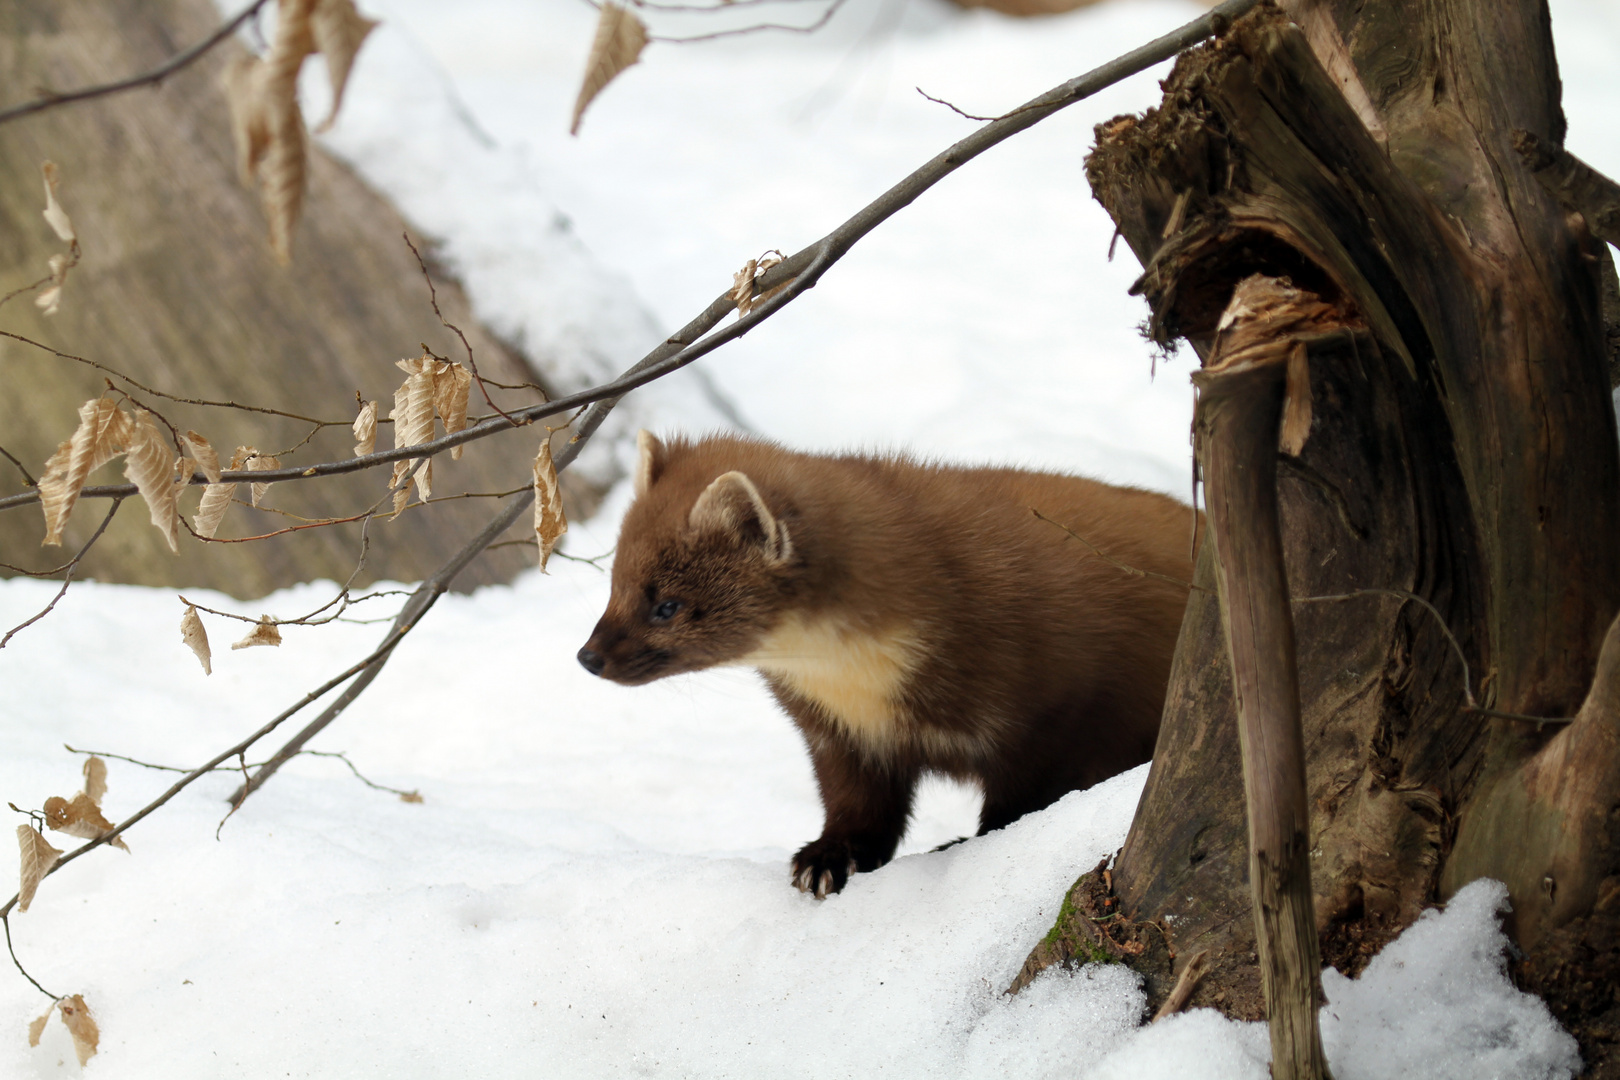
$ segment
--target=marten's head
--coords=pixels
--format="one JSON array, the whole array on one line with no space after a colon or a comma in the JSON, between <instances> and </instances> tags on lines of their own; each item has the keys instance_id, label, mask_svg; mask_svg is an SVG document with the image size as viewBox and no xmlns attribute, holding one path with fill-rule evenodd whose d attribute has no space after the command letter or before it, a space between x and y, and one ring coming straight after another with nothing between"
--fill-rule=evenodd
<instances>
[{"instance_id":1,"label":"marten's head","mask_svg":"<svg viewBox=\"0 0 1620 1080\"><path fill-rule=\"evenodd\" d=\"M771 510L754 481L742 471L722 469L712 452L696 452L693 445L675 441L667 446L645 430L638 436L639 463L635 481L636 497L623 522L612 572L612 589L608 607L577 658L588 672L627 686L643 684L665 676L743 660L779 621L796 559L786 520Z\"/></svg>"}]
</instances>

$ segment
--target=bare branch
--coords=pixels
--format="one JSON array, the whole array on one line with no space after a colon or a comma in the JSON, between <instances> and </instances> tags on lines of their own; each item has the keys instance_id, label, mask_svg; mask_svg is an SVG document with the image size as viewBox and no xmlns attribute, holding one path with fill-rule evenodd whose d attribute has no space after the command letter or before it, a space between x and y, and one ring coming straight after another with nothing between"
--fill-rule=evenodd
<instances>
[{"instance_id":1,"label":"bare branch","mask_svg":"<svg viewBox=\"0 0 1620 1080\"><path fill-rule=\"evenodd\" d=\"M36 981L23 966L17 957L13 946L10 931L9 921L10 905L0 916L0 924L3 924L8 950L15 966L25 979L43 994L55 1001L59 1000L59 996L53 994Z\"/></svg>"},{"instance_id":2,"label":"bare branch","mask_svg":"<svg viewBox=\"0 0 1620 1080\"><path fill-rule=\"evenodd\" d=\"M735 322L706 338L702 337L736 308L729 290L641 362L614 381L548 402L508 412L512 421L534 421L589 405L613 402L630 391L689 364L731 340L741 337L814 285L822 273L883 222L968 161L1062 109L1172 56L1209 36L1217 23L1224 25L1251 9L1259 0L1228 0L1182 27L1043 94L952 145L883 194L829 234L770 269L757 280L761 294L787 283L787 287ZM428 456L512 428L509 419L490 419L428 442L304 468L223 473L224 482L282 482L360 471L399 460ZM135 493L131 484L83 488L81 497L110 497ZM0 499L0 511L31 503L39 498L33 491ZM197 473L190 482L203 485L209 481ZM293 416L308 422L338 424Z\"/></svg>"},{"instance_id":3,"label":"bare branch","mask_svg":"<svg viewBox=\"0 0 1620 1080\"><path fill-rule=\"evenodd\" d=\"M31 101L0 111L0 124L55 107L96 98L143 86L159 84L168 76L193 62L230 36L234 31L262 8L269 0L255 0L245 9L220 27L207 38L150 71L118 81L66 92L40 91L40 96Z\"/></svg>"},{"instance_id":4,"label":"bare branch","mask_svg":"<svg viewBox=\"0 0 1620 1080\"><path fill-rule=\"evenodd\" d=\"M61 359L69 360L95 368L127 383L144 393L182 404L232 409L277 416L300 421L322 427L348 427L353 420L323 420L281 410L243 404L232 401L217 401L182 397L147 386L118 370L99 362L75 355L62 352L40 342L10 331L0 330L0 335L39 349Z\"/></svg>"},{"instance_id":5,"label":"bare branch","mask_svg":"<svg viewBox=\"0 0 1620 1080\"><path fill-rule=\"evenodd\" d=\"M799 26L784 24L768 23L756 24L734 29L718 31L707 34L679 37L648 35L647 40L675 44L693 43L750 34L762 31L774 30L797 33L812 33L826 25L846 0L833 0L820 16L810 24Z\"/></svg>"},{"instance_id":6,"label":"bare branch","mask_svg":"<svg viewBox=\"0 0 1620 1080\"><path fill-rule=\"evenodd\" d=\"M478 370L471 345L460 328L446 320L437 302L436 289L424 259L406 232L401 235L417 262L429 289L431 306L441 325L453 332L462 343L467 357L468 369L490 407L514 428L530 421L521 422L513 419L493 401ZM432 355L424 343L424 352ZM550 397L542 391L542 398Z\"/></svg>"},{"instance_id":7,"label":"bare branch","mask_svg":"<svg viewBox=\"0 0 1620 1080\"><path fill-rule=\"evenodd\" d=\"M72 582L74 573L79 562L103 534L124 500L119 498L114 501L100 525L68 564L64 567L66 574L60 589L45 608L32 617L8 631L0 640L0 648L4 648L17 633L48 615L65 594Z\"/></svg>"},{"instance_id":8,"label":"bare branch","mask_svg":"<svg viewBox=\"0 0 1620 1080\"><path fill-rule=\"evenodd\" d=\"M19 460L2 446L0 446L0 456L4 456L8 460L21 472L26 486L32 488L37 487L38 482Z\"/></svg>"}]
</instances>

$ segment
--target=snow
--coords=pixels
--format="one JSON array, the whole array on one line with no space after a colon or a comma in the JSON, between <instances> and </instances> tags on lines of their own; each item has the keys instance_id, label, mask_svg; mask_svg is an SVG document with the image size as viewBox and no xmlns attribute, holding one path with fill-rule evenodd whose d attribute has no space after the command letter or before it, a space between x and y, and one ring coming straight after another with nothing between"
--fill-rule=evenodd
<instances>
[{"instance_id":1,"label":"snow","mask_svg":"<svg viewBox=\"0 0 1620 1080\"><path fill-rule=\"evenodd\" d=\"M129 832L130 855L100 849L45 880L31 910L10 920L19 959L53 993L84 993L102 1026L101 1051L84 1073L125 1077L1265 1077L1267 1031L1199 1010L1141 1029L1142 994L1122 968L1049 971L1015 999L999 995L1051 922L1065 886L1122 842L1146 773L1139 768L983 838L933 851L974 828L976 795L943 781L926 787L900 859L819 903L787 885L787 857L820 829L820 809L802 745L751 674L721 670L629 690L593 681L573 661L607 595L595 566L553 559L552 573L441 600L366 694L313 746L344 753L372 781L423 793L419 805L367 787L335 758L298 758L218 830L233 777L207 777ZM341 119L325 143L393 199L463 278L481 318L582 385L625 366L720 293L748 258L813 240L972 126L912 87L979 113L999 112L1197 14L1173 0L1122 0L1056 19L1024 23L925 1L853 0L822 35L769 35L683 48L656 44L590 108L579 139L565 134L594 14L568 0L363 0L385 23L361 54ZM718 428L730 417L798 447L906 446L934 456L1055 466L1183 494L1189 474L1187 360L1153 363L1135 328L1145 311L1124 292L1138 271L1127 252L1107 263L1110 224L1089 198L1080 166L1093 122L1153 103L1154 76L1142 75L1029 131L966 167L872 235L792 308L692 371L632 396L617 427ZM178 639L179 602L168 592L83 582L0 653L0 796L26 808L77 789L79 760L62 743L186 767L206 759L372 648L382 627L348 622L287 630L280 649L226 650L245 629L208 615L216 672L207 679ZM1572 1040L1503 974L1500 886L1478 882L1412 927L1355 981L1325 973L1324 1043L1339 1080L1390 1076L1556 1078L1579 1068ZM1620 173L1620 90L1607 75L1620 43L1620 15L1605 0L1555 0L1572 151ZM60 1022L30 1051L20 1035L47 1000L18 976L0 977L0 1078L74 1075L78 1067ZM105 810L119 820L162 792L173 776L113 760ZM609 550L628 495L621 486L595 520L575 524L567 551L590 556ZM46 605L54 583L0 581L0 628ZM285 617L316 607L333 586L314 582L245 606ZM605 438L581 463L609 476L615 451ZM381 597L353 614L380 617L398 600ZM233 608L227 597L187 593L196 603ZM324 111L313 71L307 113Z\"/></svg>"}]
</instances>

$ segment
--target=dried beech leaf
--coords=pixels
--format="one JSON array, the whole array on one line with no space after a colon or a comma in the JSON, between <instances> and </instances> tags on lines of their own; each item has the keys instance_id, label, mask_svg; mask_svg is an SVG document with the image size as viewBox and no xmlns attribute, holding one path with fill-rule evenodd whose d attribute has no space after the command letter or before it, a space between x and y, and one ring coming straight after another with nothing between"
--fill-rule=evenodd
<instances>
[{"instance_id":1,"label":"dried beech leaf","mask_svg":"<svg viewBox=\"0 0 1620 1080\"><path fill-rule=\"evenodd\" d=\"M62 532L89 473L125 451L131 436L132 425L129 416L118 408L116 402L104 397L85 402L79 409L80 422L70 441L61 443L58 449L47 462L38 486L46 527L44 543L60 545Z\"/></svg>"},{"instance_id":2,"label":"dried beech leaf","mask_svg":"<svg viewBox=\"0 0 1620 1080\"><path fill-rule=\"evenodd\" d=\"M281 464L277 456L255 453L247 458L245 466L248 471L267 471L279 469ZM251 485L251 505L255 508L259 507L273 482L260 483L256 482Z\"/></svg>"},{"instance_id":3,"label":"dried beech leaf","mask_svg":"<svg viewBox=\"0 0 1620 1080\"><path fill-rule=\"evenodd\" d=\"M353 434L355 441L354 452L356 457L370 455L375 449L378 408L378 402L374 400L364 403L352 427Z\"/></svg>"},{"instance_id":4,"label":"dried beech leaf","mask_svg":"<svg viewBox=\"0 0 1620 1080\"><path fill-rule=\"evenodd\" d=\"M206 675L211 675L211 652L205 628L194 606L189 604L183 614L180 628L183 641L195 654L204 668Z\"/></svg>"},{"instance_id":5,"label":"dried beech leaf","mask_svg":"<svg viewBox=\"0 0 1620 1080\"><path fill-rule=\"evenodd\" d=\"M253 186L256 171L268 148L270 137L268 118L259 96L257 71L263 66L263 61L253 56L236 55L227 65L221 76L221 81L231 116L233 139L236 149L239 178L244 186Z\"/></svg>"},{"instance_id":6,"label":"dried beech leaf","mask_svg":"<svg viewBox=\"0 0 1620 1080\"><path fill-rule=\"evenodd\" d=\"M193 518L193 530L200 536L207 538L214 538L225 513L231 503L238 485L234 483L220 483L207 485Z\"/></svg>"},{"instance_id":7,"label":"dried beech leaf","mask_svg":"<svg viewBox=\"0 0 1620 1080\"><path fill-rule=\"evenodd\" d=\"M172 552L178 552L178 495L181 488L174 479L178 457L165 441L146 410L137 410L125 464L125 477L135 485L148 507L151 522L162 533Z\"/></svg>"},{"instance_id":8,"label":"dried beech leaf","mask_svg":"<svg viewBox=\"0 0 1620 1080\"><path fill-rule=\"evenodd\" d=\"M585 76L576 101L570 132L576 136L586 108L613 78L637 61L647 41L646 28L638 16L612 0L604 0L590 53L587 60Z\"/></svg>"},{"instance_id":9,"label":"dried beech leaf","mask_svg":"<svg viewBox=\"0 0 1620 1080\"><path fill-rule=\"evenodd\" d=\"M773 250L756 259L749 260L742 270L734 273L734 285L728 295L734 302L740 316L744 316L786 287L794 279L790 278L767 290L756 294L757 279L771 268L783 262L784 258L780 252Z\"/></svg>"},{"instance_id":10,"label":"dried beech leaf","mask_svg":"<svg viewBox=\"0 0 1620 1080\"><path fill-rule=\"evenodd\" d=\"M60 1000L57 1004L60 1014L71 1035L81 1068L97 1053L99 1041L99 1030L82 995L75 994Z\"/></svg>"},{"instance_id":11,"label":"dried beech leaf","mask_svg":"<svg viewBox=\"0 0 1620 1080\"><path fill-rule=\"evenodd\" d=\"M52 256L48 261L51 284L35 298L35 303L45 315L53 315L58 312L67 274L74 264L68 256L59 253Z\"/></svg>"},{"instance_id":12,"label":"dried beech leaf","mask_svg":"<svg viewBox=\"0 0 1620 1080\"><path fill-rule=\"evenodd\" d=\"M557 477L552 457L548 432L541 440L539 451L533 463L534 485L534 527L537 539L540 570L544 573L551 553L557 541L567 530Z\"/></svg>"},{"instance_id":13,"label":"dried beech leaf","mask_svg":"<svg viewBox=\"0 0 1620 1080\"><path fill-rule=\"evenodd\" d=\"M393 415L395 448L420 444L431 440L434 432L434 385L439 371L450 366L425 356L397 361L396 366L407 373L407 379L396 391ZM431 459L413 474L420 499L425 500L431 496L432 464ZM395 462L391 484L398 485L409 472L416 458ZM405 506L407 492L403 488L395 493L394 512L396 516Z\"/></svg>"},{"instance_id":14,"label":"dried beech leaf","mask_svg":"<svg viewBox=\"0 0 1620 1080\"><path fill-rule=\"evenodd\" d=\"M221 469L217 452L206 438L194 431L188 431L181 437L189 455L211 483L217 484L220 480Z\"/></svg>"},{"instance_id":15,"label":"dried beech leaf","mask_svg":"<svg viewBox=\"0 0 1620 1080\"><path fill-rule=\"evenodd\" d=\"M58 202L57 193L59 182L58 166L53 162L48 160L42 163L42 169L46 199L46 207L42 215L63 242L71 244L77 240L76 233L70 219Z\"/></svg>"},{"instance_id":16,"label":"dried beech leaf","mask_svg":"<svg viewBox=\"0 0 1620 1080\"><path fill-rule=\"evenodd\" d=\"M459 363L446 364L434 376L434 408L443 422L446 434L451 434L465 429L472 376L470 372ZM465 447L457 446L451 449L451 460L459 460Z\"/></svg>"},{"instance_id":17,"label":"dried beech leaf","mask_svg":"<svg viewBox=\"0 0 1620 1080\"><path fill-rule=\"evenodd\" d=\"M99 806L107 788L107 766L103 759L92 754L85 762L82 769L85 780L84 792L95 805Z\"/></svg>"},{"instance_id":18,"label":"dried beech leaf","mask_svg":"<svg viewBox=\"0 0 1620 1080\"><path fill-rule=\"evenodd\" d=\"M280 263L290 262L292 232L300 213L307 168L307 139L297 97L297 76L305 57L315 49L309 21L314 0L280 0L275 40L264 59L238 58L229 65L221 78L232 116L232 127L237 147L239 173L247 186L257 182L270 225L271 248Z\"/></svg>"},{"instance_id":19,"label":"dried beech leaf","mask_svg":"<svg viewBox=\"0 0 1620 1080\"><path fill-rule=\"evenodd\" d=\"M28 910L40 881L63 853L49 844L38 830L29 825L18 825L17 832L21 853L20 887L17 904L18 911L24 912ZM30 1045L37 1045L37 1030L31 1026ZM42 1029L45 1017L36 1022Z\"/></svg>"},{"instance_id":20,"label":"dried beech leaf","mask_svg":"<svg viewBox=\"0 0 1620 1080\"><path fill-rule=\"evenodd\" d=\"M30 1047L37 1047L45 1026L57 1006L54 1001L41 1016L30 1022L28 1030L28 1043ZM19 905L20 909L26 910L25 906Z\"/></svg>"},{"instance_id":21,"label":"dried beech leaf","mask_svg":"<svg viewBox=\"0 0 1620 1080\"><path fill-rule=\"evenodd\" d=\"M283 642L278 628L269 615L263 615L259 623L242 639L232 644L232 651L257 646L278 646Z\"/></svg>"},{"instance_id":22,"label":"dried beech leaf","mask_svg":"<svg viewBox=\"0 0 1620 1080\"><path fill-rule=\"evenodd\" d=\"M747 314L745 306L751 304L754 277L757 269L757 260L750 259L741 270L734 272L734 284L728 295L737 307L739 314Z\"/></svg>"},{"instance_id":23,"label":"dried beech leaf","mask_svg":"<svg viewBox=\"0 0 1620 1080\"><path fill-rule=\"evenodd\" d=\"M377 21L365 18L358 13L351 0L317 0L312 14L311 27L315 47L325 58L331 86L332 102L328 116L317 126L316 132L324 132L331 128L339 111L354 59L367 35L378 25Z\"/></svg>"},{"instance_id":24,"label":"dried beech leaf","mask_svg":"<svg viewBox=\"0 0 1620 1080\"><path fill-rule=\"evenodd\" d=\"M59 797L48 798L45 802L43 808L48 827L54 831L85 839L97 839L114 828L114 824L106 819L99 808L85 792L78 792L70 801ZM129 850L121 837L114 837L107 842L124 850Z\"/></svg>"}]
</instances>

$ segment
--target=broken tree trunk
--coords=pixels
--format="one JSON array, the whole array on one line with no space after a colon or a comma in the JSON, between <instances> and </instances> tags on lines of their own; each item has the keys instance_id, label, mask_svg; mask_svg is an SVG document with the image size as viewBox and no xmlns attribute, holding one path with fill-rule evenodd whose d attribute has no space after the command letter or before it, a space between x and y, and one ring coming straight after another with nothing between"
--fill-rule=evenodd
<instances>
[{"instance_id":1,"label":"broken tree trunk","mask_svg":"<svg viewBox=\"0 0 1620 1080\"><path fill-rule=\"evenodd\" d=\"M1516 912L1548 911L1507 928L1532 942L1522 973L1574 1030L1591 1065L1611 1051L1580 1018L1620 1014L1611 977L1620 948L1602 916L1620 895L1609 887L1620 837L1586 830L1578 888L1543 895L1527 850L1539 842L1490 820L1515 783L1567 821L1595 821L1605 812L1602 754L1541 756L1557 728L1514 717L1571 718L1588 694L1604 634L1620 604L1620 458L1608 392L1599 297L1603 251L1580 217L1562 209L1513 149L1516 129L1561 144L1563 123L1546 9L1539 1L1339 0L1314 6L1338 32L1307 35L1268 3L1178 61L1158 110L1101 124L1087 170L1092 188L1145 268L1137 287L1151 305L1150 333L1164 345L1185 338L1207 363L1216 354L1219 322L1239 282L1256 273L1286 279L1337 310L1348 329L1309 343L1310 438L1279 456L1276 486L1284 565L1294 608L1315 921L1323 957L1349 974L1428 906L1479 872L1506 877ZM1208 949L1211 967L1191 999L1247 1019L1263 1016L1249 885L1238 719L1226 635L1213 591L1190 596L1152 771L1110 885L1124 917L1168 927L1177 961ZM1336 40L1347 53L1367 102L1359 112L1312 48ZM1595 920L1565 964L1544 950L1583 918ZM1195 580L1206 591L1217 586L1217 559L1204 544ZM1168 992L1174 973L1149 975L1150 1006Z\"/></svg>"},{"instance_id":2,"label":"broken tree trunk","mask_svg":"<svg viewBox=\"0 0 1620 1080\"><path fill-rule=\"evenodd\" d=\"M1276 477L1279 430L1297 455L1309 427L1307 334L1334 330L1339 322L1330 306L1275 279L1254 275L1239 284L1225 313L1208 365L1193 378L1200 392L1195 420L1196 442L1207 494L1208 530L1218 561L1222 620L1229 651L1242 754L1252 905L1263 999L1269 1022L1274 1080L1318 1080L1329 1075L1317 1023L1320 963L1309 868L1309 824L1294 631L1278 515ZM1283 423L1286 390L1289 422Z\"/></svg>"}]
</instances>

